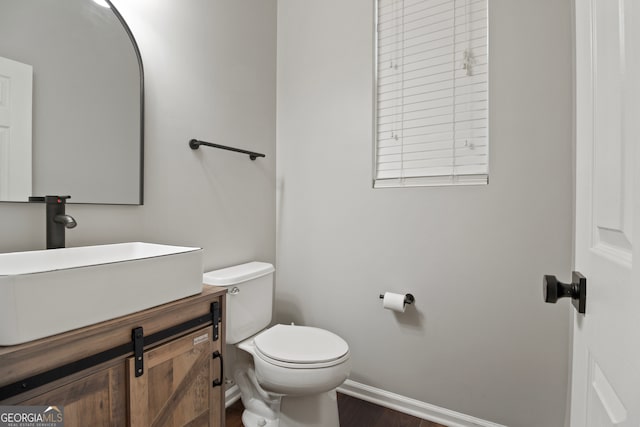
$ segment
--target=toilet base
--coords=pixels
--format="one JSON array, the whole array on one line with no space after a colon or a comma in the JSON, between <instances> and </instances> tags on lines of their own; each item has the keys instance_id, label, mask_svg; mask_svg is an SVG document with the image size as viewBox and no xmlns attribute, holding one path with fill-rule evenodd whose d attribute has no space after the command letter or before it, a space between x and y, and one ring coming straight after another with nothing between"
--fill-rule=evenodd
<instances>
[{"instance_id":1,"label":"toilet base","mask_svg":"<svg viewBox=\"0 0 640 427\"><path fill-rule=\"evenodd\" d=\"M339 420L337 400L337 394L335 390L331 390L323 393L305 396L283 396L281 401L280 418L279 427L339 427Z\"/></svg>"},{"instance_id":2,"label":"toilet base","mask_svg":"<svg viewBox=\"0 0 640 427\"><path fill-rule=\"evenodd\" d=\"M248 409L244 410L242 416L243 426L249 427L339 427L339 420L336 390L319 394L304 396L285 396L281 398L279 417L275 419L272 419Z\"/></svg>"},{"instance_id":3,"label":"toilet base","mask_svg":"<svg viewBox=\"0 0 640 427\"><path fill-rule=\"evenodd\" d=\"M249 410L244 410L242 414L242 422L243 426L248 427L279 427L279 423L277 419L268 419L260 415L256 414Z\"/></svg>"}]
</instances>

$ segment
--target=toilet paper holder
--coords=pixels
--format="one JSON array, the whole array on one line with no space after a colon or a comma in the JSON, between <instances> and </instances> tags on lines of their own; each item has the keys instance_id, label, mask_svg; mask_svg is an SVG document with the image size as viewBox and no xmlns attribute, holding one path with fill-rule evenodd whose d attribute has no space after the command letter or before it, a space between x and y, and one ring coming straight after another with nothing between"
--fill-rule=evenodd
<instances>
[{"instance_id":1,"label":"toilet paper holder","mask_svg":"<svg viewBox=\"0 0 640 427\"><path fill-rule=\"evenodd\" d=\"M412 304L415 302L415 298L414 297L411 293L406 293L405 296L404 303L407 304ZM384 299L384 294L380 294L379 297L380 299Z\"/></svg>"}]
</instances>

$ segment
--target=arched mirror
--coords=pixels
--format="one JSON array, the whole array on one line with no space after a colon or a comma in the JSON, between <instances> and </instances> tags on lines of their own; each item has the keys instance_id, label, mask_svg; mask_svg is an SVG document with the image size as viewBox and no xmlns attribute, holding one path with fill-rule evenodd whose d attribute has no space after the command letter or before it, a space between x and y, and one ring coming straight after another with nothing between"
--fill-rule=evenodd
<instances>
[{"instance_id":1,"label":"arched mirror","mask_svg":"<svg viewBox=\"0 0 640 427\"><path fill-rule=\"evenodd\" d=\"M143 126L143 71L139 50L127 25L110 2L102 0L0 0L0 201L26 202L30 196L71 195L69 203L142 204Z\"/></svg>"}]
</instances>

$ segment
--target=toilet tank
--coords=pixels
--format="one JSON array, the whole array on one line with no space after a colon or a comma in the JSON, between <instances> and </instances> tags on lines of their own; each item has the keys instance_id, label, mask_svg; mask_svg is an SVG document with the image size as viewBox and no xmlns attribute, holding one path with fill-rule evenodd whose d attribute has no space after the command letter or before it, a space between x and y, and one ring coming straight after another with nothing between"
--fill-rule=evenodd
<instances>
[{"instance_id":1,"label":"toilet tank","mask_svg":"<svg viewBox=\"0 0 640 427\"><path fill-rule=\"evenodd\" d=\"M272 264L261 262L250 262L248 263L203 273L203 284L224 287L228 289L225 318L226 322L226 342L233 345L257 333L268 326L272 316L273 294L273 273L275 269Z\"/></svg>"}]
</instances>

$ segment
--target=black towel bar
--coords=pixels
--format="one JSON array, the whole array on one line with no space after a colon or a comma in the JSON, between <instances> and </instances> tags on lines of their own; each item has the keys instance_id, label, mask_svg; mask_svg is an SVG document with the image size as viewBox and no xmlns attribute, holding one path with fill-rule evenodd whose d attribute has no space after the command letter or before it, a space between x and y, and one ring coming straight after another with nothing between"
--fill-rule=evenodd
<instances>
[{"instance_id":1,"label":"black towel bar","mask_svg":"<svg viewBox=\"0 0 640 427\"><path fill-rule=\"evenodd\" d=\"M254 160L259 157L266 157L265 154L250 151L236 148L207 142L194 139L189 140L189 147L194 150L199 148L201 144L202 145L236 152L249 155L250 159Z\"/></svg>"}]
</instances>

